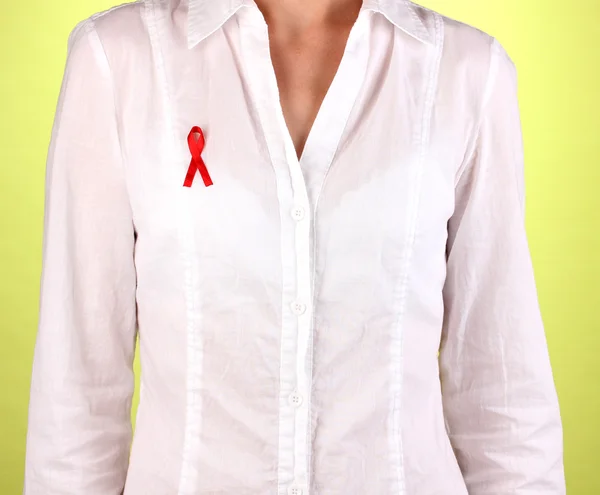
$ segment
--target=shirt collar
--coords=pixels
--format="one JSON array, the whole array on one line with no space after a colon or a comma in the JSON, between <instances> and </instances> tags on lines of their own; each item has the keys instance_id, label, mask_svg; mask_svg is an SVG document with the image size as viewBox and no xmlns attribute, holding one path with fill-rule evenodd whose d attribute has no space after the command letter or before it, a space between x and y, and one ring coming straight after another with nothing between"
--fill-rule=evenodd
<instances>
[{"instance_id":1,"label":"shirt collar","mask_svg":"<svg viewBox=\"0 0 600 495\"><path fill-rule=\"evenodd\" d=\"M189 6L187 22L188 33L187 38L188 48L191 48L215 31L242 7L247 6L256 6L254 0L189 0ZM425 43L431 43L431 35L423 23L416 10L416 5L409 0L363 0L362 10L372 10L382 14L397 27L418 40Z\"/></svg>"}]
</instances>

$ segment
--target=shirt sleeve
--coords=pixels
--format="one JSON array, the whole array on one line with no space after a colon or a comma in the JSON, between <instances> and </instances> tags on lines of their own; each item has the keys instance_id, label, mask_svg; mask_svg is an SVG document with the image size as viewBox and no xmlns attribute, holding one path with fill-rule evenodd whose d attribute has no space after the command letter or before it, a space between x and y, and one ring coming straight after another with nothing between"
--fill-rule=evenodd
<instances>
[{"instance_id":1,"label":"shirt sleeve","mask_svg":"<svg viewBox=\"0 0 600 495\"><path fill-rule=\"evenodd\" d=\"M447 274L443 292L445 313L440 351L440 373L447 430L470 495L561 495L565 493L563 466L563 444L561 420L525 227L524 159L517 89L517 74L514 64L498 41L493 38L487 83L475 145L457 175L455 210L448 224Z\"/></svg>"},{"instance_id":2,"label":"shirt sleeve","mask_svg":"<svg viewBox=\"0 0 600 495\"><path fill-rule=\"evenodd\" d=\"M66 64L54 119L46 163L44 215L39 315L32 370L26 448L24 495L117 495L123 492L132 432L131 403L134 386L133 362L136 336L135 273L133 253L135 235L125 182L111 79L107 60L92 20L79 22L69 35Z\"/></svg>"}]
</instances>

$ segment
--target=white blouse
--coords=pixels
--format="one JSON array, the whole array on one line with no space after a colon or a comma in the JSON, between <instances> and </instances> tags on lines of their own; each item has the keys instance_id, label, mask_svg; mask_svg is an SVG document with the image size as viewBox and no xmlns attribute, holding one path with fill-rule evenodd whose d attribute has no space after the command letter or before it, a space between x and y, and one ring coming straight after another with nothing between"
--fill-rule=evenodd
<instances>
[{"instance_id":1,"label":"white blouse","mask_svg":"<svg viewBox=\"0 0 600 495\"><path fill-rule=\"evenodd\" d=\"M515 65L495 38L480 30L404 0L365 0L299 161L282 113L264 18L253 0L137 0L91 15L73 28L48 151L39 327L34 357L27 441L25 495L564 495L561 422L524 223L524 168ZM134 388L133 361L138 330L141 367L141 395L133 439L129 412Z\"/></svg>"}]
</instances>

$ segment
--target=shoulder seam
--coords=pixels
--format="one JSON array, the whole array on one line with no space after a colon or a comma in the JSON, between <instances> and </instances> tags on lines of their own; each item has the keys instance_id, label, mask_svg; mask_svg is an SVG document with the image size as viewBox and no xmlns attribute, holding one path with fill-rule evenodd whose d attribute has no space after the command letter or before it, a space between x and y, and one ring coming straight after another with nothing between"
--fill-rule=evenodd
<instances>
[{"instance_id":1,"label":"shoulder seam","mask_svg":"<svg viewBox=\"0 0 600 495\"><path fill-rule=\"evenodd\" d=\"M83 19L79 20L71 30L68 36L67 45L70 46L80 35L82 31L88 32L91 30L95 30L93 23L98 19L111 12L130 5L139 4L144 3L145 0L135 0L122 3L101 11L96 12Z\"/></svg>"},{"instance_id":2,"label":"shoulder seam","mask_svg":"<svg viewBox=\"0 0 600 495\"><path fill-rule=\"evenodd\" d=\"M126 7L131 5L144 3L144 0L132 0L134 1L124 2L120 4L116 5L109 8L95 13L90 16L90 20L95 20L115 10Z\"/></svg>"}]
</instances>

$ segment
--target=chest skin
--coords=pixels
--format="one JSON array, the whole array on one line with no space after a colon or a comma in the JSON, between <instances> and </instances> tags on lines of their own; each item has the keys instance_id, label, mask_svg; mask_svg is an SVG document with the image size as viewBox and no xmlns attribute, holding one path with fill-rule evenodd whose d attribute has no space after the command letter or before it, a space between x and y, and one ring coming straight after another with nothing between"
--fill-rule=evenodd
<instances>
[{"instance_id":1,"label":"chest skin","mask_svg":"<svg viewBox=\"0 0 600 495\"><path fill-rule=\"evenodd\" d=\"M299 160L312 126L340 64L352 25L358 12L353 12L349 17L321 23L298 32L273 22L269 22L269 45L272 62L278 85L281 108Z\"/></svg>"}]
</instances>

